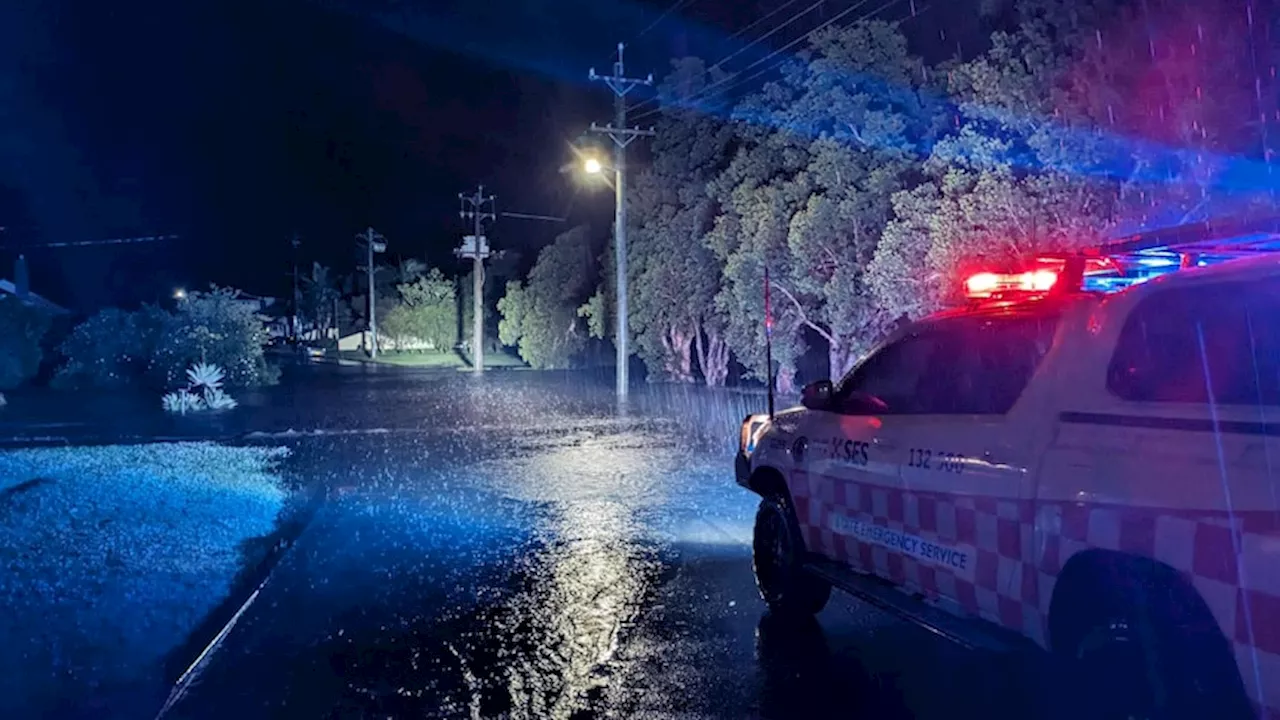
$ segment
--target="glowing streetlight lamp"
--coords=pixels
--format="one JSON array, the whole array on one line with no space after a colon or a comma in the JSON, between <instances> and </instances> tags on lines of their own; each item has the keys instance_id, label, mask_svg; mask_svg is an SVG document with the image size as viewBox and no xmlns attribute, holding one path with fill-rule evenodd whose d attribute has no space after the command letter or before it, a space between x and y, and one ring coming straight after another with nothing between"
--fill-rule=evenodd
<instances>
[{"instance_id":1,"label":"glowing streetlight lamp","mask_svg":"<svg viewBox=\"0 0 1280 720\"><path fill-rule=\"evenodd\" d=\"M185 289L181 288L176 288L173 293L173 298L177 300L181 300L186 299L187 295Z\"/></svg>"},{"instance_id":2,"label":"glowing streetlight lamp","mask_svg":"<svg viewBox=\"0 0 1280 720\"><path fill-rule=\"evenodd\" d=\"M596 175L601 174L604 168L601 162L597 158L589 157L584 162L583 169L587 174Z\"/></svg>"}]
</instances>

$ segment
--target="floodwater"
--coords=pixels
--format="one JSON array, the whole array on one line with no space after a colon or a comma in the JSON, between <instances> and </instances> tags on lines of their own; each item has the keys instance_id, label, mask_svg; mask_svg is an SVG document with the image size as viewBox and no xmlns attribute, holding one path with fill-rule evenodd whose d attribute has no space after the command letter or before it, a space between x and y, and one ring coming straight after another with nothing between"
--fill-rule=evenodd
<instances>
[{"instance_id":1,"label":"floodwater","mask_svg":"<svg viewBox=\"0 0 1280 720\"><path fill-rule=\"evenodd\" d=\"M641 387L621 405L605 377L509 372L474 378L464 374L318 366L293 369L282 386L242 398L245 407L221 419L183 422L139 412L148 419L109 424L82 409L83 421L67 422L49 410L34 434L216 435L293 448L289 474L323 490L326 499L233 625L194 668L163 714L168 718L382 717L561 718L614 717L1024 717L1046 697L1009 670L1008 660L974 655L839 593L813 623L768 618L753 586L749 543L756 498L733 483L731 453L741 417L763 404L758 396L691 388Z\"/></svg>"}]
</instances>

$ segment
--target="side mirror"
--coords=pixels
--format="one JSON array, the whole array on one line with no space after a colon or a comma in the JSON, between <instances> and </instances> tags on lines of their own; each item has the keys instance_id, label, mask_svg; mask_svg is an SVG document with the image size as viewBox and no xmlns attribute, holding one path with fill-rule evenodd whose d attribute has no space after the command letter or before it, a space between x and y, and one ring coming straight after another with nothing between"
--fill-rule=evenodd
<instances>
[{"instance_id":1,"label":"side mirror","mask_svg":"<svg viewBox=\"0 0 1280 720\"><path fill-rule=\"evenodd\" d=\"M829 410L834 393L833 383L829 380L820 380L804 386L801 392L801 404L806 408L814 410Z\"/></svg>"}]
</instances>

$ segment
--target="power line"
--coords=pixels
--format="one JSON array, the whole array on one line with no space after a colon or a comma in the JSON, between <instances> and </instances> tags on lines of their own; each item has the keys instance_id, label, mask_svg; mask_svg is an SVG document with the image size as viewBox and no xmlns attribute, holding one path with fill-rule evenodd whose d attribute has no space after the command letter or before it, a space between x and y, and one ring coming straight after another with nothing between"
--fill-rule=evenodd
<instances>
[{"instance_id":1,"label":"power line","mask_svg":"<svg viewBox=\"0 0 1280 720\"><path fill-rule=\"evenodd\" d=\"M744 52L748 49L783 29L824 4L827 0L818 0L806 8L796 13L785 21L765 33L747 45L735 51L716 63L715 66L719 66Z\"/></svg>"},{"instance_id":2,"label":"power line","mask_svg":"<svg viewBox=\"0 0 1280 720\"><path fill-rule=\"evenodd\" d=\"M707 67L722 67L726 62L758 44L782 29L793 23L806 14L821 6L826 0L818 0L805 8L795 13L779 24L740 48L731 52L717 61ZM739 34L744 33L751 27L759 23L800 0L790 0L788 2L739 31ZM659 101L659 97L655 96L634 104L630 109L634 111L650 103Z\"/></svg>"},{"instance_id":3,"label":"power line","mask_svg":"<svg viewBox=\"0 0 1280 720\"><path fill-rule=\"evenodd\" d=\"M553 222L565 222L568 217L555 217L543 215L514 212L504 212L499 213L499 216L520 219L537 220Z\"/></svg>"},{"instance_id":4,"label":"power line","mask_svg":"<svg viewBox=\"0 0 1280 720\"><path fill-rule=\"evenodd\" d=\"M144 243L165 241L179 238L179 235L165 235L83 241L63 242L45 243L9 249L32 249L110 245Z\"/></svg>"},{"instance_id":5,"label":"power line","mask_svg":"<svg viewBox=\"0 0 1280 720\"><path fill-rule=\"evenodd\" d=\"M800 43L809 39L813 34L822 30L865 5L870 0L862 0L856 4L842 11L812 30L802 34L789 42L727 77L714 83L694 94L684 101L687 104L696 102L709 96L712 92L724 86L724 92L744 84L769 72L786 62L790 58L784 58L764 69L745 78L741 77L742 74L766 62ZM864 19L891 6L901 0L890 0L885 5L875 11L864 14L858 20ZM642 112L636 119L640 119L661 112L661 107Z\"/></svg>"},{"instance_id":6,"label":"power line","mask_svg":"<svg viewBox=\"0 0 1280 720\"><path fill-rule=\"evenodd\" d=\"M739 78L740 74L763 63L794 46L808 39L814 34L830 26L850 13L866 4L870 0L863 0L857 4L839 13L813 30L800 36L766 56L742 69L738 73L713 84L694 94L684 101L685 104L693 104L705 98L724 85L723 93L743 85L772 71L792 58L784 58L746 77ZM882 5L858 18L854 22L860 21L882 12L897 4L903 0L889 0ZM633 120L639 120L660 113L663 108L657 107L639 114ZM910 16L915 17L927 10L929 5Z\"/></svg>"},{"instance_id":7,"label":"power line","mask_svg":"<svg viewBox=\"0 0 1280 720\"><path fill-rule=\"evenodd\" d=\"M766 20L799 1L800 0L788 0L788 1L735 32L726 39L732 40L752 30L758 25Z\"/></svg>"},{"instance_id":8,"label":"power line","mask_svg":"<svg viewBox=\"0 0 1280 720\"><path fill-rule=\"evenodd\" d=\"M643 36L655 27L670 14L676 11L692 0L677 0L663 12L653 21L636 35L633 41Z\"/></svg>"}]
</instances>

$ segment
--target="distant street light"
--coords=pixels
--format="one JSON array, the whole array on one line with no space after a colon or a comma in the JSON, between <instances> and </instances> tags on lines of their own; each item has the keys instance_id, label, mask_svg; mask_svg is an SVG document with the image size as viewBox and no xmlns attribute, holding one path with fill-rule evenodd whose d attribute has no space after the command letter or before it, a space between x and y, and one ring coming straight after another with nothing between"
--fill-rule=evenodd
<instances>
[{"instance_id":1,"label":"distant street light","mask_svg":"<svg viewBox=\"0 0 1280 720\"><path fill-rule=\"evenodd\" d=\"M187 294L184 288L179 288L174 291L173 295L174 299L179 300L187 299Z\"/></svg>"},{"instance_id":2,"label":"distant street light","mask_svg":"<svg viewBox=\"0 0 1280 720\"><path fill-rule=\"evenodd\" d=\"M596 158L592 157L586 159L584 163L584 171L589 174L595 175L603 173L603 164Z\"/></svg>"}]
</instances>

